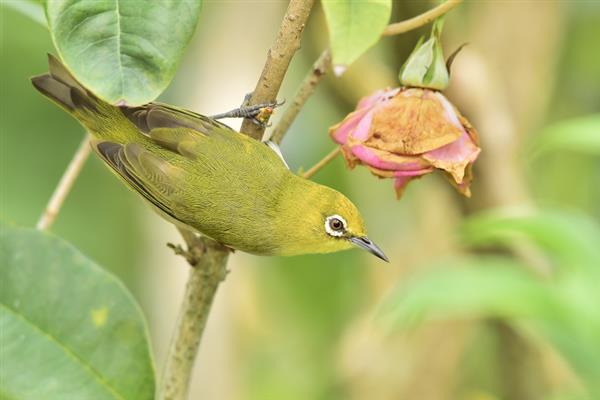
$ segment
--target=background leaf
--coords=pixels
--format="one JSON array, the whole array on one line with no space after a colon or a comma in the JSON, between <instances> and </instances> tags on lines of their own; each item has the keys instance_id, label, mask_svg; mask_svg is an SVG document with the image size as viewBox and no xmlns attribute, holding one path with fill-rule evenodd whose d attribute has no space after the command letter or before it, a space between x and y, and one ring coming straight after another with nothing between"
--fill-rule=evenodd
<instances>
[{"instance_id":1,"label":"background leaf","mask_svg":"<svg viewBox=\"0 0 600 400\"><path fill-rule=\"evenodd\" d=\"M8 7L13 9L33 20L41 25L46 26L47 22L44 13L42 1L30 0L21 0L17 1L4 1L0 2L1 7Z\"/></svg>"},{"instance_id":2,"label":"background leaf","mask_svg":"<svg viewBox=\"0 0 600 400\"><path fill-rule=\"evenodd\" d=\"M341 74L345 69L349 65L378 41L390 18L391 10L391 0L364 0L360 1L348 0L323 0L322 2L327 21L334 66L337 75Z\"/></svg>"},{"instance_id":3,"label":"background leaf","mask_svg":"<svg viewBox=\"0 0 600 400\"><path fill-rule=\"evenodd\" d=\"M184 50L194 31L200 11L201 0L182 0L178 1L158 0L142 4L136 1L116 0L48 0L46 8L50 31L56 47L62 59L78 80L101 98L113 104L124 102L129 105L138 105L152 101L165 89L173 77Z\"/></svg>"},{"instance_id":4,"label":"background leaf","mask_svg":"<svg viewBox=\"0 0 600 400\"><path fill-rule=\"evenodd\" d=\"M535 138L533 143L537 155L550 151L561 150L566 150L595 155L600 155L600 114L591 114L585 116L569 119L552 124L543 129Z\"/></svg>"},{"instance_id":5,"label":"background leaf","mask_svg":"<svg viewBox=\"0 0 600 400\"><path fill-rule=\"evenodd\" d=\"M469 218L463 229L464 237L472 245L510 245L525 240L536 246L552 261L555 268L545 280L527 272L528 265L505 258L461 258L432 267L397 288L393 295L383 304L383 311L397 327L405 327L433 319L478 318L501 318L521 329L526 328L526 333L537 335L533 340L543 339L553 345L564 357L583 380L590 393L600 394L599 378L600 374L600 350L597 345L600 340L600 310L598 306L597 286L600 281L600 229L594 220L584 215L562 210L545 210L525 213L505 209L490 212Z\"/></svg>"},{"instance_id":6,"label":"background leaf","mask_svg":"<svg viewBox=\"0 0 600 400\"><path fill-rule=\"evenodd\" d=\"M548 209L525 213L515 209L504 209L485 213L469 218L464 225L463 230L464 237L471 245L509 244L525 239L539 246L550 254L554 261L556 266L564 268L580 268L584 267L596 274L600 273L600 228L594 220L584 215L569 211Z\"/></svg>"},{"instance_id":7,"label":"background leaf","mask_svg":"<svg viewBox=\"0 0 600 400\"><path fill-rule=\"evenodd\" d=\"M0 371L0 397L14 399L151 399L154 394L154 373L144 319L137 305L122 284L61 239L33 230L0 225L0 280L3 286L0 292L0 357L2 364Z\"/></svg>"},{"instance_id":8,"label":"background leaf","mask_svg":"<svg viewBox=\"0 0 600 400\"><path fill-rule=\"evenodd\" d=\"M468 318L487 317L516 318L551 313L555 306L554 300L546 287L531 278L522 265L507 258L487 259L459 258L454 260L448 260L432 266L406 283L400 285L384 304L381 311L397 326L411 326L429 319Z\"/></svg>"}]
</instances>

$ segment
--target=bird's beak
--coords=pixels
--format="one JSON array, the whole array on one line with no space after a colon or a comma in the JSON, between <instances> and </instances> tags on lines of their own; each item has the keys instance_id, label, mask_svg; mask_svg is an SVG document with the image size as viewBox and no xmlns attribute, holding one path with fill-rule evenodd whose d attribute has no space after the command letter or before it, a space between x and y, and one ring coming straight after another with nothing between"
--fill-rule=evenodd
<instances>
[{"instance_id":1,"label":"bird's beak","mask_svg":"<svg viewBox=\"0 0 600 400\"><path fill-rule=\"evenodd\" d=\"M388 258L378 246L366 237L353 237L349 239L351 243L361 248L366 250L377 257L387 262L389 262Z\"/></svg>"}]
</instances>

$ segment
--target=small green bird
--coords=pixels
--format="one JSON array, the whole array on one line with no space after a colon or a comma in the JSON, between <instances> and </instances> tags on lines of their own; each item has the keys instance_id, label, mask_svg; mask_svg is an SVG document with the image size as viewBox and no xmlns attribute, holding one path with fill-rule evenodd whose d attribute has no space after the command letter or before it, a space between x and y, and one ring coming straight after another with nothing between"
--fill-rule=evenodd
<instances>
[{"instance_id":1,"label":"small green bird","mask_svg":"<svg viewBox=\"0 0 600 400\"><path fill-rule=\"evenodd\" d=\"M164 217L179 226L188 227L231 248L259 255L292 255L333 252L358 246L387 261L383 252L367 238L363 220L355 205L341 193L293 174L275 151L264 143L252 139L211 118L162 104L152 103L137 107L115 106L103 101L84 88L55 57L49 55L49 73L32 78L32 83L38 91L58 104L80 122L93 136L92 147L107 165L131 188L141 195Z\"/></svg>"}]
</instances>

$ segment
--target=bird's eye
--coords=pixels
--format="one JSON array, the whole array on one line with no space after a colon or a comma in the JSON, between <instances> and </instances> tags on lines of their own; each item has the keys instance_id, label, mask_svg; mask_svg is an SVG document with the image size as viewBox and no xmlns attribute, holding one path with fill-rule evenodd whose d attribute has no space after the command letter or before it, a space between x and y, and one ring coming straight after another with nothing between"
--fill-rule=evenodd
<instances>
[{"instance_id":1,"label":"bird's eye","mask_svg":"<svg viewBox=\"0 0 600 400\"><path fill-rule=\"evenodd\" d=\"M334 230L338 231L343 229L343 224L339 219L335 218L333 218L330 222L330 227Z\"/></svg>"},{"instance_id":2,"label":"bird's eye","mask_svg":"<svg viewBox=\"0 0 600 400\"><path fill-rule=\"evenodd\" d=\"M340 237L345 233L346 229L346 222L341 216L337 215L333 215L326 218L325 227L327 233L332 236Z\"/></svg>"}]
</instances>

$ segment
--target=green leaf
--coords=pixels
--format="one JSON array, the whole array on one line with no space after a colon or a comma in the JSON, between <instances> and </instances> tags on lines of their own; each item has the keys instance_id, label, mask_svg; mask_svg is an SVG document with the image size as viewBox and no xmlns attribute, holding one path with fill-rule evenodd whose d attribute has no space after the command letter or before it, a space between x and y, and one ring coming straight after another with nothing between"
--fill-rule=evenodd
<instances>
[{"instance_id":1,"label":"green leaf","mask_svg":"<svg viewBox=\"0 0 600 400\"><path fill-rule=\"evenodd\" d=\"M581 214L551 209L528 212L516 209L505 209L481 214L468 219L463 228L464 237L471 245L493 245L514 243L524 239L530 241L548 252L556 262L556 266L565 269L571 269L584 268L595 274L600 274L600 226L591 218Z\"/></svg>"},{"instance_id":2,"label":"green leaf","mask_svg":"<svg viewBox=\"0 0 600 400\"><path fill-rule=\"evenodd\" d=\"M43 5L41 1L29 0L22 0L14 1L8 0L10 1L1 1L0 4L3 7L8 7L13 9L28 17L32 20L40 24L40 25L47 26L46 18L44 14Z\"/></svg>"},{"instance_id":3,"label":"green leaf","mask_svg":"<svg viewBox=\"0 0 600 400\"><path fill-rule=\"evenodd\" d=\"M539 336L555 346L583 380L590 393L600 394L600 365L597 361L600 357L600 315L596 293L597 285L579 286L579 299L573 299L574 292L564 292L560 284L539 280L525 271L525 266L505 258L480 257L459 259L435 265L401 285L384 302L381 308L381 314L396 327L405 328L433 319L478 318L503 318L525 333ZM592 307L581 308L583 297Z\"/></svg>"},{"instance_id":4,"label":"green leaf","mask_svg":"<svg viewBox=\"0 0 600 400\"><path fill-rule=\"evenodd\" d=\"M168 85L174 75L185 48L191 38L199 16L201 0L156 0L145 2L122 0L48 0L46 9L50 31L56 47L64 63L80 82L105 101L115 104L140 105L154 100Z\"/></svg>"},{"instance_id":5,"label":"green leaf","mask_svg":"<svg viewBox=\"0 0 600 400\"><path fill-rule=\"evenodd\" d=\"M322 2L327 20L335 74L340 76L350 64L378 41L388 23L391 12L391 0L323 0Z\"/></svg>"},{"instance_id":6,"label":"green leaf","mask_svg":"<svg viewBox=\"0 0 600 400\"><path fill-rule=\"evenodd\" d=\"M488 259L465 258L448 261L431 266L424 272L398 287L385 302L381 309L382 315L396 326L405 327L416 325L424 320L434 319L486 317L491 316L507 318L517 318L536 315L552 314L557 307L551 294L545 286L531 278L522 265L505 258Z\"/></svg>"},{"instance_id":7,"label":"green leaf","mask_svg":"<svg viewBox=\"0 0 600 400\"><path fill-rule=\"evenodd\" d=\"M69 244L58 238L35 230L18 228L0 224L0 279L2 286L0 294L0 357L2 364L0 371L0 399L92 399L96 400L109 399L146 400L154 397L154 373L147 332L142 313L132 297L118 280L86 258Z\"/></svg>"},{"instance_id":8,"label":"green leaf","mask_svg":"<svg viewBox=\"0 0 600 400\"><path fill-rule=\"evenodd\" d=\"M559 122L545 128L536 136L533 143L535 155L539 155L549 151L564 150L573 151L597 156L600 155L600 114L592 114Z\"/></svg>"}]
</instances>

